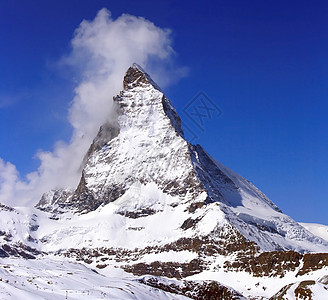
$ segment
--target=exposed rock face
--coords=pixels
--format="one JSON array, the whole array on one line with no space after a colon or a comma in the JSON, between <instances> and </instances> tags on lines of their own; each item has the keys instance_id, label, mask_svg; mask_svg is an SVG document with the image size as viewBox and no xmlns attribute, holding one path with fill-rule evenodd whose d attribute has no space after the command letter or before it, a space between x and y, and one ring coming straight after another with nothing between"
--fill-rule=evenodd
<instances>
[{"instance_id":1,"label":"exposed rock face","mask_svg":"<svg viewBox=\"0 0 328 300\"><path fill-rule=\"evenodd\" d=\"M164 282L155 277L147 277L140 280L141 283L175 294L179 295L183 295L191 298L197 300L214 300L218 299L225 300L242 299L246 299L241 294L237 292L232 289L222 285L214 281L205 281L201 283L192 281L183 281L182 284L178 284L175 282Z\"/></svg>"},{"instance_id":2,"label":"exposed rock face","mask_svg":"<svg viewBox=\"0 0 328 300\"><path fill-rule=\"evenodd\" d=\"M25 259L35 259L37 255L41 254L41 252L34 248L32 248L21 243L13 245L7 244L3 244L0 249L0 256L1 258L12 257L21 257Z\"/></svg>"},{"instance_id":3,"label":"exposed rock face","mask_svg":"<svg viewBox=\"0 0 328 300\"><path fill-rule=\"evenodd\" d=\"M60 189L56 190L52 190L43 194L41 199L35 207L43 211L52 212L53 212L55 216L56 214L64 212L64 208L70 203L71 198L73 194L73 191L65 189Z\"/></svg>"},{"instance_id":4,"label":"exposed rock face","mask_svg":"<svg viewBox=\"0 0 328 300\"><path fill-rule=\"evenodd\" d=\"M270 298L270 300L296 299L306 299L308 300L323 299L327 298L328 294L328 285L323 284L319 281L311 280L306 280L290 284L283 287L280 291Z\"/></svg>"},{"instance_id":5,"label":"exposed rock face","mask_svg":"<svg viewBox=\"0 0 328 300\"><path fill-rule=\"evenodd\" d=\"M107 122L101 126L96 137L90 147L88 151L83 160L82 167L84 167L88 159L94 152L98 151L110 141L114 138L118 136L119 132L118 124L113 124L109 122Z\"/></svg>"}]
</instances>

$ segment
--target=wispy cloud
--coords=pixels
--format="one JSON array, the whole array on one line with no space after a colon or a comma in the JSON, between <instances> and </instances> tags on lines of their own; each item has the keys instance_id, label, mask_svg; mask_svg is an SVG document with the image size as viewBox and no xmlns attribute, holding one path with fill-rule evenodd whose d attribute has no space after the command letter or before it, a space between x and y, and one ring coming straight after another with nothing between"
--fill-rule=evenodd
<instances>
[{"instance_id":1,"label":"wispy cloud","mask_svg":"<svg viewBox=\"0 0 328 300\"><path fill-rule=\"evenodd\" d=\"M54 152L40 152L36 154L40 161L40 166L38 170L27 175L25 180L21 180L16 167L8 162L0 161L0 201L12 205L32 204L39 200L43 192L58 187L76 187L81 175L79 170L82 160L100 125L115 118L112 97L117 94L122 87L122 81L125 70L135 61L145 68L156 78L163 78L161 83L168 84L168 78L178 79L176 78L185 75L185 69L172 68L172 61L174 57L170 30L158 27L144 18L125 14L114 20L108 10L103 9L98 12L94 20L82 22L76 30L72 42L72 52L62 59L61 63L73 67L79 75L79 80L75 90L75 96L71 102L68 117L73 129L73 134L69 143L59 141L55 143ZM163 65L171 66L171 68L163 67Z\"/></svg>"}]
</instances>

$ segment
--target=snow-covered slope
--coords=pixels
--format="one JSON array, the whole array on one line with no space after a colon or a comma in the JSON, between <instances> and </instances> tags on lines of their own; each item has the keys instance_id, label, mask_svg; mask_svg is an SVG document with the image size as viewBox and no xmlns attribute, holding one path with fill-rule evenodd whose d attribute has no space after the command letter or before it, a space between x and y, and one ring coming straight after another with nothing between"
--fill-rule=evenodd
<instances>
[{"instance_id":1,"label":"snow-covered slope","mask_svg":"<svg viewBox=\"0 0 328 300\"><path fill-rule=\"evenodd\" d=\"M29 258L33 258L40 253L38 240L36 237L36 232L39 226L36 219L37 215L31 213L31 209L25 208L15 209L7 206L0 203L0 246L1 244L0 253L0 257L7 257L11 256Z\"/></svg>"},{"instance_id":2,"label":"snow-covered slope","mask_svg":"<svg viewBox=\"0 0 328 300\"><path fill-rule=\"evenodd\" d=\"M174 299L191 299L186 296L169 293L140 283L135 279L130 278L122 279L119 273L114 276L106 276L101 274L94 270L77 263L59 261L46 258L35 260L0 259L0 299L22 299L26 300L49 299L53 300L58 299L123 299L144 300L165 299L169 300Z\"/></svg>"},{"instance_id":3,"label":"snow-covered slope","mask_svg":"<svg viewBox=\"0 0 328 300\"><path fill-rule=\"evenodd\" d=\"M279 292L274 295L273 299L284 299L286 300L303 299L320 300L328 298L328 290L327 285L319 281L309 280L304 281L299 281L292 284L289 284L283 287Z\"/></svg>"},{"instance_id":4,"label":"snow-covered slope","mask_svg":"<svg viewBox=\"0 0 328 300\"><path fill-rule=\"evenodd\" d=\"M327 241L328 241L328 226L326 225L311 223L298 223L301 225L313 234Z\"/></svg>"}]
</instances>

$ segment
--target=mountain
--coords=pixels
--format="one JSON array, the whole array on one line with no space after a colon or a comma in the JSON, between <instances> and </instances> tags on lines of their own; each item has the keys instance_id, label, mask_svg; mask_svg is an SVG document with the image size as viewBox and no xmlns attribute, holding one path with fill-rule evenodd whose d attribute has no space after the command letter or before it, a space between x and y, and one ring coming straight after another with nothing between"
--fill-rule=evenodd
<instances>
[{"instance_id":1,"label":"mountain","mask_svg":"<svg viewBox=\"0 0 328 300\"><path fill-rule=\"evenodd\" d=\"M82 214L89 213L114 202L118 207L114 213L130 219L137 219L151 216L159 222L167 209L171 210L170 214L182 224L174 224L170 231L176 232L176 236L194 236L196 231L198 236L206 236L207 232L218 231L236 235L235 244L239 239L239 234L252 241L264 251L283 250L312 251L327 250L328 243L310 233L289 217L281 213L280 209L248 181L216 161L199 145L193 146L184 139L180 118L170 102L159 88L139 66L133 65L126 73L123 83L124 90L114 100L118 113L118 118L113 124L107 123L101 127L86 156L80 182L75 192L64 191L53 191L45 195L37 206L38 208L56 213L56 209ZM206 219L214 219L210 226Z\"/></svg>"},{"instance_id":2,"label":"mountain","mask_svg":"<svg viewBox=\"0 0 328 300\"><path fill-rule=\"evenodd\" d=\"M10 208L5 212L6 218L17 218L14 223L3 222L4 236L11 234L10 247L17 247L16 256L25 257L19 253L27 246L35 260L50 260L49 264L58 269L58 261L66 266L78 262L95 269L110 281L114 274L138 286L149 287L152 297L156 300L155 291L161 290L162 297L187 297L195 299L258 299L278 298L288 294L295 298L295 291L299 288L316 297L314 290L328 291L327 283L324 279L328 271L328 241L314 234L285 214L254 185L214 159L199 145L192 145L186 141L177 112L159 87L143 69L134 63L126 72L123 82L123 90L113 99L117 112L117 118L102 125L82 163L81 180L75 190L62 189L46 192L34 209ZM4 258L14 256L2 246ZM116 281L118 287L126 283Z\"/></svg>"}]
</instances>

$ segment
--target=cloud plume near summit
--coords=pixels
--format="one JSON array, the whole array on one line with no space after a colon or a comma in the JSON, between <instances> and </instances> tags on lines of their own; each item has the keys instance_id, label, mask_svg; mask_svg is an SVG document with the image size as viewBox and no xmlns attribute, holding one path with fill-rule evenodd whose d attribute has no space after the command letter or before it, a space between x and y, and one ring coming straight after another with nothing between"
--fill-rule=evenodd
<instances>
[{"instance_id":1,"label":"cloud plume near summit","mask_svg":"<svg viewBox=\"0 0 328 300\"><path fill-rule=\"evenodd\" d=\"M183 76L186 71L182 68L163 68L163 65L172 66L174 53L169 29L161 29L145 18L124 14L114 20L107 9L101 9L92 21L83 20L76 30L71 42L72 48L70 53L61 59L61 64L72 67L79 75L74 97L70 105L68 118L73 130L72 138L68 143L61 141L56 142L52 152L39 151L36 155L40 162L39 168L22 179L16 167L0 158L0 202L11 205L23 205L36 203L44 192L56 188L75 188L81 176L79 169L84 156L99 128L105 122L115 119L112 97L116 95L122 87L123 74L132 63L136 62L148 70L156 80L158 73L165 80L159 84L168 84L167 78L177 78Z\"/></svg>"}]
</instances>

